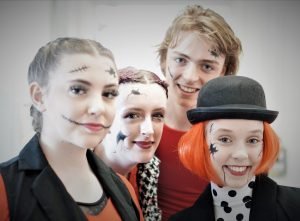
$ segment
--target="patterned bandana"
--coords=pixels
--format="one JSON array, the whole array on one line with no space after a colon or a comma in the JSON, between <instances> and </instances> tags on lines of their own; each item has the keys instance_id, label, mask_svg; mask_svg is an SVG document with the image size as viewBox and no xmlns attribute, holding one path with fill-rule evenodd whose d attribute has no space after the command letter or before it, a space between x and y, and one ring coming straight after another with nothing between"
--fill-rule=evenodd
<instances>
[{"instance_id":1,"label":"patterned bandana","mask_svg":"<svg viewBox=\"0 0 300 221\"><path fill-rule=\"evenodd\" d=\"M139 196L140 205L141 205L145 221L160 221L161 219L161 211L158 206L157 193L157 189L159 173L159 165L160 161L155 155L148 163L144 163L138 164L137 169L138 169L137 176L137 182L138 186Z\"/></svg>"}]
</instances>

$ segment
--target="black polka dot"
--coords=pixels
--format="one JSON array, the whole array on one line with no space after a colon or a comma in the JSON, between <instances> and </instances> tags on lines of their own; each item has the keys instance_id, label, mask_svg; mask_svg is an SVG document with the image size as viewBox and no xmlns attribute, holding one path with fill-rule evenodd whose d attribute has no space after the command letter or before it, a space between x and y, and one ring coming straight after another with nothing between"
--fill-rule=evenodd
<instances>
[{"instance_id":1,"label":"black polka dot","mask_svg":"<svg viewBox=\"0 0 300 221\"><path fill-rule=\"evenodd\" d=\"M231 197L235 197L237 193L235 190L230 190L228 193L229 196Z\"/></svg>"},{"instance_id":2,"label":"black polka dot","mask_svg":"<svg viewBox=\"0 0 300 221\"><path fill-rule=\"evenodd\" d=\"M253 182L252 180L248 185L249 188L253 189L255 184L254 180Z\"/></svg>"},{"instance_id":3,"label":"black polka dot","mask_svg":"<svg viewBox=\"0 0 300 221\"><path fill-rule=\"evenodd\" d=\"M249 209L251 208L251 201L250 201L246 203L245 202L245 207Z\"/></svg>"},{"instance_id":4,"label":"black polka dot","mask_svg":"<svg viewBox=\"0 0 300 221\"><path fill-rule=\"evenodd\" d=\"M217 192L214 188L213 190L213 195L216 196L217 196Z\"/></svg>"},{"instance_id":5,"label":"black polka dot","mask_svg":"<svg viewBox=\"0 0 300 221\"><path fill-rule=\"evenodd\" d=\"M227 207L228 206L228 202L224 201L221 202L221 207Z\"/></svg>"},{"instance_id":6,"label":"black polka dot","mask_svg":"<svg viewBox=\"0 0 300 221\"><path fill-rule=\"evenodd\" d=\"M230 213L232 210L232 208L230 207L224 207L224 211L227 213Z\"/></svg>"},{"instance_id":7,"label":"black polka dot","mask_svg":"<svg viewBox=\"0 0 300 221\"><path fill-rule=\"evenodd\" d=\"M252 200L253 199L249 196L245 196L243 199L244 204L245 203Z\"/></svg>"},{"instance_id":8,"label":"black polka dot","mask_svg":"<svg viewBox=\"0 0 300 221\"><path fill-rule=\"evenodd\" d=\"M245 202L245 207L249 209L251 208L252 197L248 196L245 196L243 199L244 204Z\"/></svg>"},{"instance_id":9,"label":"black polka dot","mask_svg":"<svg viewBox=\"0 0 300 221\"><path fill-rule=\"evenodd\" d=\"M222 218L218 218L217 221L224 221L224 219Z\"/></svg>"},{"instance_id":10,"label":"black polka dot","mask_svg":"<svg viewBox=\"0 0 300 221\"><path fill-rule=\"evenodd\" d=\"M243 214L237 214L236 219L238 221L242 221L244 217Z\"/></svg>"}]
</instances>

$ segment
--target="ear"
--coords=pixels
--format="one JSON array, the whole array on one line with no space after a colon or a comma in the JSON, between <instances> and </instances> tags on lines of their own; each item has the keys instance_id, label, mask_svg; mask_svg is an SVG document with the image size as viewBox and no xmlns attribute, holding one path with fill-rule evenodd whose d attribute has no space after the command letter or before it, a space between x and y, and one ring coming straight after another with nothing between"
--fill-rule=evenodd
<instances>
[{"instance_id":1,"label":"ear","mask_svg":"<svg viewBox=\"0 0 300 221\"><path fill-rule=\"evenodd\" d=\"M37 110L41 112L45 112L46 110L46 108L43 100L44 96L43 95L44 92L41 86L36 82L32 82L29 86L30 90L30 94L32 102L34 106Z\"/></svg>"}]
</instances>

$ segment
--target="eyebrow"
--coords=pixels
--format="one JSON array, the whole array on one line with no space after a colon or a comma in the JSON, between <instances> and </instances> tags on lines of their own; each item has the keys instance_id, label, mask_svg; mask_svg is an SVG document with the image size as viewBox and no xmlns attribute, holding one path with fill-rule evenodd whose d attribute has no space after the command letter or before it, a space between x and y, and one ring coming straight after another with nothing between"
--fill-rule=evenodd
<instances>
[{"instance_id":1,"label":"eyebrow","mask_svg":"<svg viewBox=\"0 0 300 221\"><path fill-rule=\"evenodd\" d=\"M177 55L185 58L189 60L192 60L191 57L190 57L187 55L181 52L175 51L173 53L177 54ZM219 62L215 60L203 59L201 59L200 62L204 62L214 64L219 64ZM198 60L197 62L199 62Z\"/></svg>"},{"instance_id":2,"label":"eyebrow","mask_svg":"<svg viewBox=\"0 0 300 221\"><path fill-rule=\"evenodd\" d=\"M84 84L88 86L90 86L93 84L90 82L85 80L79 79L74 79L76 80L72 80L69 82L75 83L79 83ZM113 88L118 87L118 84L106 84L108 85L104 85L105 90L106 89L109 88Z\"/></svg>"},{"instance_id":3,"label":"eyebrow","mask_svg":"<svg viewBox=\"0 0 300 221\"><path fill-rule=\"evenodd\" d=\"M221 129L217 129L214 131L219 132L234 132L232 130L223 128L219 128ZM251 133L263 133L263 130L257 129L249 131Z\"/></svg>"}]
</instances>

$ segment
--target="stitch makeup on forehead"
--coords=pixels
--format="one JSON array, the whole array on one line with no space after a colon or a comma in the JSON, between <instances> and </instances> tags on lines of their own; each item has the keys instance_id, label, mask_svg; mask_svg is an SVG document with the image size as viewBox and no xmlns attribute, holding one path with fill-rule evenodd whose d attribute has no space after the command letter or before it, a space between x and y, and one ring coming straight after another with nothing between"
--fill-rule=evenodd
<instances>
[{"instance_id":1,"label":"stitch makeup on forehead","mask_svg":"<svg viewBox=\"0 0 300 221\"><path fill-rule=\"evenodd\" d=\"M83 72L87 70L89 68L85 65L82 65L82 66L71 70L70 73L79 72Z\"/></svg>"},{"instance_id":2,"label":"stitch makeup on forehead","mask_svg":"<svg viewBox=\"0 0 300 221\"><path fill-rule=\"evenodd\" d=\"M107 72L115 78L117 77L116 74L116 73L112 67L111 66L109 70L104 70Z\"/></svg>"}]
</instances>

